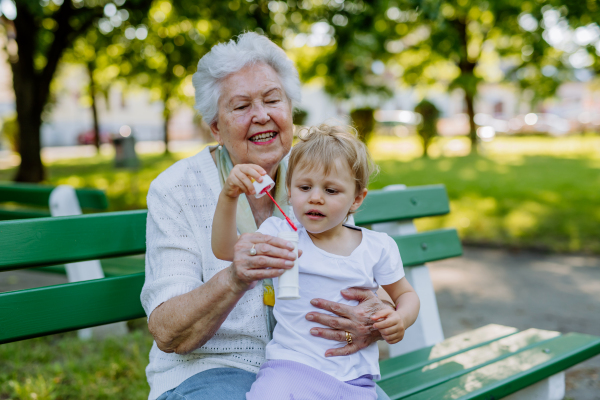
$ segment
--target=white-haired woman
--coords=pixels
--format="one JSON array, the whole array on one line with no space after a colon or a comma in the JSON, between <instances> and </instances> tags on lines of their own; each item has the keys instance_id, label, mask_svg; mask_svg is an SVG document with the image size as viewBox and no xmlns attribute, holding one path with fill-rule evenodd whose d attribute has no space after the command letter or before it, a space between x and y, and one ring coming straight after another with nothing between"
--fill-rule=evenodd
<instances>
[{"instance_id":1,"label":"white-haired woman","mask_svg":"<svg viewBox=\"0 0 600 400\"><path fill-rule=\"evenodd\" d=\"M210 127L219 145L208 147L196 155L178 162L161 174L151 185L148 196L146 280L140 297L148 317L149 329L155 340L146 372L150 388L149 399L171 400L178 399L244 400L265 357L265 347L271 338L274 322L269 301L270 280L292 267L295 257L287 241L255 232L263 221L273 215L280 215L268 198L242 197L238 203L237 226L241 236L236 245L233 264L219 260L212 254L210 239L214 212L222 184L233 166L242 162L261 165L277 184L273 191L278 202L286 203L285 182L287 159L293 140L292 109L300 99L300 84L297 70L284 52L267 38L254 33L246 33L227 43L214 46L199 62L193 81L196 91L196 107ZM344 297L359 301L354 307L317 299L312 300L313 305L330 313L310 312L305 318L322 324L325 328L313 328L310 334L332 340L330 356L343 356L355 352L382 338L379 332L372 329L371 315L386 305L368 290L348 289L343 292ZM352 337L352 344L339 345L347 341L347 331ZM379 388L379 399L389 399Z\"/></svg>"}]
</instances>

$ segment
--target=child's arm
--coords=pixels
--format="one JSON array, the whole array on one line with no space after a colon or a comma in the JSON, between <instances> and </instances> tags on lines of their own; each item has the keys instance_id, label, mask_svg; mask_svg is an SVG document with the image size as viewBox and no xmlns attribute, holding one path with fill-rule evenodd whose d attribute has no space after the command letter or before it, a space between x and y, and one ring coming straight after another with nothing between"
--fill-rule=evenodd
<instances>
[{"instance_id":1,"label":"child's arm","mask_svg":"<svg viewBox=\"0 0 600 400\"><path fill-rule=\"evenodd\" d=\"M236 224L236 217L237 203L239 195L243 193L250 195L256 194L251 179L262 182L262 176L267 174L259 165L245 164L239 164L234 167L225 182L219 197L213 221L211 243L213 252L216 257L222 260L233 261L234 250L234 246L238 239Z\"/></svg>"},{"instance_id":2,"label":"child's arm","mask_svg":"<svg viewBox=\"0 0 600 400\"><path fill-rule=\"evenodd\" d=\"M381 285L390 296L396 305L396 310L394 311L387 308L376 312L371 318L376 321L373 325L374 328L378 329L387 343L392 344L399 342L403 339L405 330L409 327L416 321L420 307L420 301L415 291L405 277L400 280L389 285Z\"/></svg>"}]
</instances>

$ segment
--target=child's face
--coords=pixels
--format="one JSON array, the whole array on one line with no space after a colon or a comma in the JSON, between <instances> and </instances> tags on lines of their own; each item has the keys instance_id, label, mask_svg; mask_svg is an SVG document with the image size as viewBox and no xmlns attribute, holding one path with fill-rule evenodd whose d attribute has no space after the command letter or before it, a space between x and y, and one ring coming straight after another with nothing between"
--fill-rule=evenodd
<instances>
[{"instance_id":1,"label":"child's face","mask_svg":"<svg viewBox=\"0 0 600 400\"><path fill-rule=\"evenodd\" d=\"M357 195L356 191L355 182L350 169L346 162L341 159L336 159L327 176L322 168L312 168L300 167L295 170L291 179L290 196L290 202L293 207L296 218L308 231L315 234L324 232L341 225L350 210L354 211L359 207L366 195L367 190Z\"/></svg>"}]
</instances>

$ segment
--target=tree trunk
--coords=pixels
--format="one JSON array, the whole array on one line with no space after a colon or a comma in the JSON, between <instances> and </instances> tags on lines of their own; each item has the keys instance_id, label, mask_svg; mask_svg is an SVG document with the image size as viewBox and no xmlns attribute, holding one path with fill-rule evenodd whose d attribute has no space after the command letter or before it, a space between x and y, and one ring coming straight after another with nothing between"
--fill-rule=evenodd
<instances>
[{"instance_id":1,"label":"tree trunk","mask_svg":"<svg viewBox=\"0 0 600 400\"><path fill-rule=\"evenodd\" d=\"M92 62L88 62L87 65L89 76L90 81L89 86L89 90L91 98L91 106L93 117L94 141L98 155L100 152L100 132L96 101L95 96L96 96L95 89L95 84L93 76L94 66Z\"/></svg>"},{"instance_id":2,"label":"tree trunk","mask_svg":"<svg viewBox=\"0 0 600 400\"><path fill-rule=\"evenodd\" d=\"M469 136L471 143L471 153L476 154L478 153L478 138L476 132L476 126L474 120L475 113L474 108L474 96L465 90L465 100L467 108L467 112L469 120Z\"/></svg>"},{"instance_id":3,"label":"tree trunk","mask_svg":"<svg viewBox=\"0 0 600 400\"><path fill-rule=\"evenodd\" d=\"M164 137L165 149L164 154L167 155L170 153L168 148L170 139L169 134L169 129L168 127L171 116L171 111L168 104L171 94L171 88L169 84L165 84L163 87L163 95L164 107L163 111L164 131Z\"/></svg>"},{"instance_id":4,"label":"tree trunk","mask_svg":"<svg viewBox=\"0 0 600 400\"><path fill-rule=\"evenodd\" d=\"M452 22L459 35L461 48L460 55L459 66L461 73L459 86L465 91L465 99L469 121L469 136L471 143L471 153L478 153L478 139L476 133L476 128L474 120L474 99L477 93L477 84L478 80L474 73L476 63L469 60L468 53L468 44L467 21L457 19Z\"/></svg>"},{"instance_id":5,"label":"tree trunk","mask_svg":"<svg viewBox=\"0 0 600 400\"><path fill-rule=\"evenodd\" d=\"M21 162L14 180L20 182L41 182L44 178L44 169L41 159L41 143L40 139L41 115L46 99L41 97L39 87L40 82L35 70L33 59L37 32L33 18L26 8L17 6L18 17L14 22L14 30L13 34L17 42L19 52L10 59L13 76L13 84L16 100L17 121L19 126L20 144L19 150L21 157Z\"/></svg>"},{"instance_id":6,"label":"tree trunk","mask_svg":"<svg viewBox=\"0 0 600 400\"><path fill-rule=\"evenodd\" d=\"M423 137L423 151L422 158L429 158L428 154L428 150L430 143L430 138Z\"/></svg>"}]
</instances>

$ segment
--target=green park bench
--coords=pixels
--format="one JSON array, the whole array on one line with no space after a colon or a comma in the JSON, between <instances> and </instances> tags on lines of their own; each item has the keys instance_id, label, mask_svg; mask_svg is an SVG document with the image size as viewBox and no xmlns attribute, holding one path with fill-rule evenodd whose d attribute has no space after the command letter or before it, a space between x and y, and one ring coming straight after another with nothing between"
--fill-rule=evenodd
<instances>
[{"instance_id":1,"label":"green park bench","mask_svg":"<svg viewBox=\"0 0 600 400\"><path fill-rule=\"evenodd\" d=\"M50 209L51 197L57 186L47 185L5 182L0 182L0 221L22 219L50 217L52 213ZM111 259L101 261L104 276L119 276L144 271L144 263L143 258L137 257L127 257L129 258ZM75 189L75 194L81 209L94 212L105 211L109 205L107 196L103 190L93 189ZM64 265L55 265L46 267L35 267L37 271L62 274L66 274Z\"/></svg>"},{"instance_id":2,"label":"green park bench","mask_svg":"<svg viewBox=\"0 0 600 400\"><path fill-rule=\"evenodd\" d=\"M7 220L48 217L51 216L49 208L50 197L56 186L33 184L0 182L0 220ZM108 209L108 201L104 191L95 189L75 189L80 208L96 212Z\"/></svg>"},{"instance_id":3,"label":"green park bench","mask_svg":"<svg viewBox=\"0 0 600 400\"><path fill-rule=\"evenodd\" d=\"M401 252L407 276L421 297L422 307L417 323L407 331L405 340L390 347L390 358L380 362L382 379L378 383L394 399L427 400L454 399L555 399L557 390L564 390L564 376L561 371L600 353L600 338L576 333L562 334L556 332L532 329L522 331L506 326L490 325L447 339L443 338L433 289L425 263L461 255L462 247L454 228L415 233L412 218L448 214L449 201L444 187L437 185L385 191L372 191L355 217L356 224L391 232ZM0 271L4 271L97 259L105 259L144 254L146 247L145 235L147 211L132 211L0 222ZM144 272L128 275L0 293L0 344L88 327L145 317L139 296L144 282Z\"/></svg>"}]
</instances>

